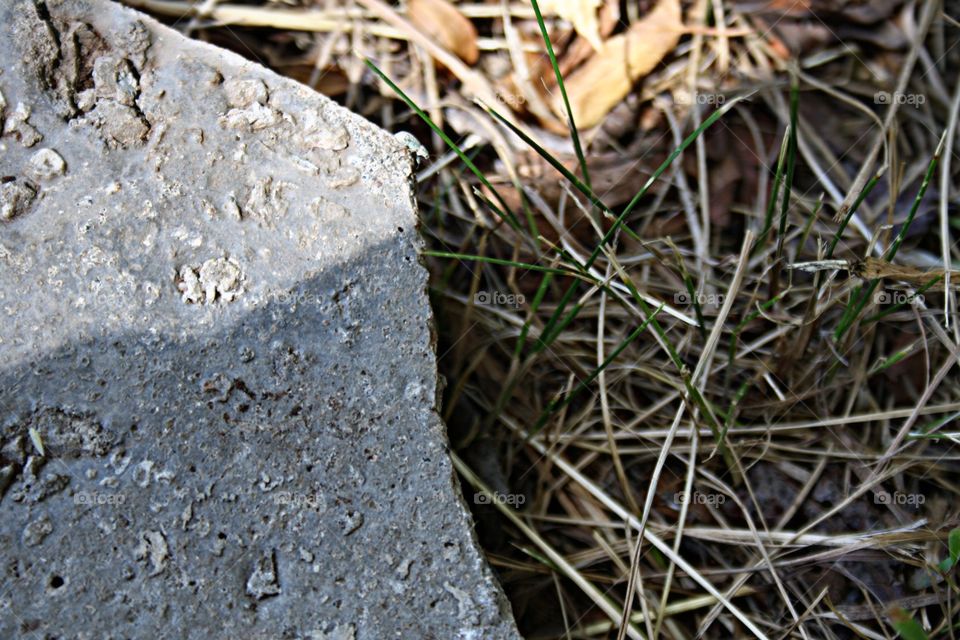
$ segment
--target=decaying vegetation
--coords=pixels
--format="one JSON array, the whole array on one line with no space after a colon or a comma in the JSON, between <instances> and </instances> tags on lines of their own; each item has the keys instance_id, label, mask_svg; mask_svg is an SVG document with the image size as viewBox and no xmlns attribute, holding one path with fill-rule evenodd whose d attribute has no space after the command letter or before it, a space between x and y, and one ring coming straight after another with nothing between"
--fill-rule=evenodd
<instances>
[{"instance_id":1,"label":"decaying vegetation","mask_svg":"<svg viewBox=\"0 0 960 640\"><path fill-rule=\"evenodd\" d=\"M957 314L957 122L960 105L960 6L941 2L588 0L454 2L450 0L273 2L130 0L196 37L226 46L307 83L390 129L413 131L432 153L419 167L420 208L440 335L440 365L447 379L444 415L480 537L513 603L522 631L530 638L646 637L956 638L960 609L955 569L960 549L957 497L960 330Z\"/></svg>"}]
</instances>

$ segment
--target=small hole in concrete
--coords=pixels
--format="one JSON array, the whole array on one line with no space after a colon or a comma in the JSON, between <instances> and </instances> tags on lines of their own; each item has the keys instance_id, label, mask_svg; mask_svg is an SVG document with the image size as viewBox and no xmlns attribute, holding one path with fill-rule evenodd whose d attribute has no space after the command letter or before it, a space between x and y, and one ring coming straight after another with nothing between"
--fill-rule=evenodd
<instances>
[{"instance_id":1,"label":"small hole in concrete","mask_svg":"<svg viewBox=\"0 0 960 640\"><path fill-rule=\"evenodd\" d=\"M58 589L62 587L65 582L63 578L59 575L55 575L50 578L49 586L54 589Z\"/></svg>"}]
</instances>

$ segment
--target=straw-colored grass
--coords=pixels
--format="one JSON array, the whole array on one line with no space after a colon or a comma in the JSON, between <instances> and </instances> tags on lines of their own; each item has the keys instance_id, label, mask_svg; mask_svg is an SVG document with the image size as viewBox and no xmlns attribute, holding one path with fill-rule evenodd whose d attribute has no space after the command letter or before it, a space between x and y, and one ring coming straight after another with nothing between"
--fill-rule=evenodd
<instances>
[{"instance_id":1,"label":"straw-colored grass","mask_svg":"<svg viewBox=\"0 0 960 640\"><path fill-rule=\"evenodd\" d=\"M188 3L177 0L129 0L207 39L234 47L320 88L334 75L337 98L388 128L414 131L433 154L420 168L419 202L440 337L439 364L448 381L443 409L463 487L476 516L478 532L528 638L820 638L957 637L960 614L955 566L960 549L958 510L960 325L956 309L957 123L960 106L960 28L950 10L936 2L897 3L898 12L862 28L864 11L824 0L771 10L716 0L683 2L684 34L674 49L597 128L566 129L562 80L592 52L567 24L532 2L455 3L477 27L480 62L471 66L437 43L397 5L371 0L306 8L289 3ZM623 12L607 33L621 33L655 2L612 4ZM800 27L826 37L792 55L786 53ZM493 504L473 505L474 491Z\"/></svg>"}]
</instances>

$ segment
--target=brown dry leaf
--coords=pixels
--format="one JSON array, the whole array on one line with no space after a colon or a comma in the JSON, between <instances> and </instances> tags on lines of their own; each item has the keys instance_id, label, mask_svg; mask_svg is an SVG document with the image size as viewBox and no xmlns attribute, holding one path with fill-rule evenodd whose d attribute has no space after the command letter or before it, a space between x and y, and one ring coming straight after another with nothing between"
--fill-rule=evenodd
<instances>
[{"instance_id":1,"label":"brown dry leaf","mask_svg":"<svg viewBox=\"0 0 960 640\"><path fill-rule=\"evenodd\" d=\"M576 124L581 127L588 128L600 123L605 115L627 95L637 80L647 74L669 53L675 48L683 31L680 2L676 0L660 0L654 9L624 32L607 40L599 51L564 81ZM561 95L556 91L551 106L559 116L566 116Z\"/></svg>"},{"instance_id":2,"label":"brown dry leaf","mask_svg":"<svg viewBox=\"0 0 960 640\"><path fill-rule=\"evenodd\" d=\"M468 64L473 64L478 60L477 32L471 21L467 18L452 4L446 0L408 0L407 7L410 21L439 44L456 55Z\"/></svg>"},{"instance_id":3,"label":"brown dry leaf","mask_svg":"<svg viewBox=\"0 0 960 640\"><path fill-rule=\"evenodd\" d=\"M600 27L597 12L602 0L542 0L539 4L542 14L556 15L571 23L579 35L588 41L595 51L599 51L603 46L600 34Z\"/></svg>"}]
</instances>

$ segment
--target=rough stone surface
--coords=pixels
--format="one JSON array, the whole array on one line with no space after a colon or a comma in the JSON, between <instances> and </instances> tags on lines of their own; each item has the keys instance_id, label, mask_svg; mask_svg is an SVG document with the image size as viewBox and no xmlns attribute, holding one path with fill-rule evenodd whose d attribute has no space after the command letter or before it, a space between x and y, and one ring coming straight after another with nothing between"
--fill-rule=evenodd
<instances>
[{"instance_id":1,"label":"rough stone surface","mask_svg":"<svg viewBox=\"0 0 960 640\"><path fill-rule=\"evenodd\" d=\"M329 101L238 57L183 38L139 14L99 0L17 0L0 6L0 124L0 612L0 638L516 638L509 608L476 546L446 451L445 435L435 408L437 381L424 269L418 263L410 152L403 144Z\"/></svg>"}]
</instances>

